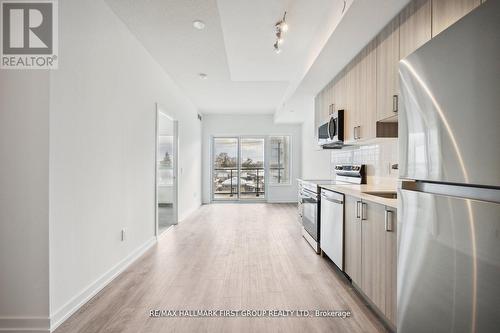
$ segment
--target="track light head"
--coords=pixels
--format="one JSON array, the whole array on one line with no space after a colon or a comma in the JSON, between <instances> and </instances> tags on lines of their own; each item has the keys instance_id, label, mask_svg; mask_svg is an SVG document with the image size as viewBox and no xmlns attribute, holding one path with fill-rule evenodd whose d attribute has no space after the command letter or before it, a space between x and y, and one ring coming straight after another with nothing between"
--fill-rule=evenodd
<instances>
[{"instance_id":1,"label":"track light head","mask_svg":"<svg viewBox=\"0 0 500 333\"><path fill-rule=\"evenodd\" d=\"M286 12L285 12L282 19L275 24L276 41L273 46L276 53L280 53L281 52L280 45L284 42L283 33L287 31L288 29L288 25L285 20L286 18Z\"/></svg>"}]
</instances>

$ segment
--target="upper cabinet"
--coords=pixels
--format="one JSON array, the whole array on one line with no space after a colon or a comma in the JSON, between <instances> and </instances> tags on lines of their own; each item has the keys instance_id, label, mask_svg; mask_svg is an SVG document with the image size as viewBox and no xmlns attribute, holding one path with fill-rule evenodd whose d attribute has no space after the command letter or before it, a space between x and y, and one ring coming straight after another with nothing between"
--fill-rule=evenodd
<instances>
[{"instance_id":1,"label":"upper cabinet","mask_svg":"<svg viewBox=\"0 0 500 333\"><path fill-rule=\"evenodd\" d=\"M344 109L344 143L351 145L362 144L376 138L397 137L398 128L397 115L399 108L399 84L398 71L399 61L406 57L439 33L486 0L413 0L371 41L346 66L316 97L315 116L316 127L327 121L332 111Z\"/></svg>"},{"instance_id":2,"label":"upper cabinet","mask_svg":"<svg viewBox=\"0 0 500 333\"><path fill-rule=\"evenodd\" d=\"M316 114L317 117L315 123L316 123L316 127L328 121L330 113L332 112L333 96L333 83L331 82L317 95L317 99L314 101L318 103L317 105Z\"/></svg>"},{"instance_id":3,"label":"upper cabinet","mask_svg":"<svg viewBox=\"0 0 500 333\"><path fill-rule=\"evenodd\" d=\"M356 111L356 89L358 65L357 63L359 59L357 56L346 68L346 73L344 74L345 88L345 92L344 105L340 108L344 108L344 140L347 142L352 142L355 140L355 136L354 129L358 123L358 119Z\"/></svg>"},{"instance_id":4,"label":"upper cabinet","mask_svg":"<svg viewBox=\"0 0 500 333\"><path fill-rule=\"evenodd\" d=\"M398 67L400 48L399 42L400 38L399 31L399 15L386 26L376 38L377 44L376 54L377 64L377 70L376 74L377 80L376 88L377 92L377 107L376 120L379 121L388 119L397 115L398 109Z\"/></svg>"},{"instance_id":5,"label":"upper cabinet","mask_svg":"<svg viewBox=\"0 0 500 333\"><path fill-rule=\"evenodd\" d=\"M376 76L376 45L375 41L372 41L360 52L361 58L359 62L358 81L358 89L356 97L357 103L358 122L356 132L356 139L359 140L371 139L376 137L376 97L376 85L377 81Z\"/></svg>"},{"instance_id":6,"label":"upper cabinet","mask_svg":"<svg viewBox=\"0 0 500 333\"><path fill-rule=\"evenodd\" d=\"M317 129L319 124L320 116L320 93L316 95L314 99L314 131L313 129L314 137L314 142L318 142L318 137Z\"/></svg>"},{"instance_id":7,"label":"upper cabinet","mask_svg":"<svg viewBox=\"0 0 500 333\"><path fill-rule=\"evenodd\" d=\"M432 35L431 30L431 0L413 0L408 6L404 8L400 14L400 59L403 59L431 39Z\"/></svg>"},{"instance_id":8,"label":"upper cabinet","mask_svg":"<svg viewBox=\"0 0 500 333\"><path fill-rule=\"evenodd\" d=\"M481 4L481 0L432 0L432 36L435 36L447 28L469 12Z\"/></svg>"}]
</instances>

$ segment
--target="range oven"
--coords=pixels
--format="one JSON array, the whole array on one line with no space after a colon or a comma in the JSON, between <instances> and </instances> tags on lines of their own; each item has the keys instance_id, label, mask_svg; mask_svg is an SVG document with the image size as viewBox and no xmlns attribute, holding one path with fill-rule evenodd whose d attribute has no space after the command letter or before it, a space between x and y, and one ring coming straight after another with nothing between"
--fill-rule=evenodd
<instances>
[{"instance_id":1,"label":"range oven","mask_svg":"<svg viewBox=\"0 0 500 333\"><path fill-rule=\"evenodd\" d=\"M298 214L302 224L302 236L318 254L321 252L320 244L321 234L321 213L322 201L320 188L323 186L338 184L366 184L365 165L335 165L335 180L307 180L301 179L299 182L299 194L298 196L299 202L298 206L299 214Z\"/></svg>"},{"instance_id":2,"label":"range oven","mask_svg":"<svg viewBox=\"0 0 500 333\"><path fill-rule=\"evenodd\" d=\"M319 245L320 228L319 221L319 197L316 184L303 183L299 196L300 196L300 205L302 218L303 236L318 254L320 250Z\"/></svg>"}]
</instances>

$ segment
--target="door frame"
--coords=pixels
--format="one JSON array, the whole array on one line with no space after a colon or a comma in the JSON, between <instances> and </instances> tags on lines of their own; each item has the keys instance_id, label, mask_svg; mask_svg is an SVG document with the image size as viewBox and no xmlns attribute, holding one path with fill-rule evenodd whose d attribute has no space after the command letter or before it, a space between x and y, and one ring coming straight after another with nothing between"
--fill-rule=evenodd
<instances>
[{"instance_id":1,"label":"door frame","mask_svg":"<svg viewBox=\"0 0 500 333\"><path fill-rule=\"evenodd\" d=\"M267 145L268 141L268 135L210 135L210 202L223 203L259 203L267 201L268 197L268 158L267 153L268 149ZM241 139L263 139L264 143L263 147L264 151L264 167L263 165L264 173L264 197L257 199L241 199L240 194L240 177L239 177L241 170ZM238 180L237 185L237 197L231 200L219 199L214 199L214 183L213 185L214 167L215 156L214 141L219 138L226 139L237 139L237 175Z\"/></svg>"},{"instance_id":2,"label":"door frame","mask_svg":"<svg viewBox=\"0 0 500 333\"><path fill-rule=\"evenodd\" d=\"M158 239L159 234L158 217L158 164L157 160L158 158L159 136L159 120L160 114L173 122L173 194L173 213L174 225L178 224L178 174L179 140L178 121L168 113L166 108L162 107L160 103L155 103L155 141L154 164L154 193L155 231L155 235Z\"/></svg>"}]
</instances>

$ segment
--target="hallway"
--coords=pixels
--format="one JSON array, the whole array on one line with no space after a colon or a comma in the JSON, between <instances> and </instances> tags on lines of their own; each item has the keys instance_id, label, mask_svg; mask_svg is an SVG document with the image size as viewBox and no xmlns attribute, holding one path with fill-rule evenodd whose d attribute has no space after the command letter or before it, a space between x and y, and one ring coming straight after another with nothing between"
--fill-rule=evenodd
<instances>
[{"instance_id":1,"label":"hallway","mask_svg":"<svg viewBox=\"0 0 500 333\"><path fill-rule=\"evenodd\" d=\"M55 333L74 332L168 332L329 332L334 331L357 332L385 331L378 320L329 261L315 254L302 238L296 215L296 206L289 204L214 204L203 206L187 219L160 236L158 244L118 277L57 329ZM226 310L264 310L349 310L353 313L351 318L180 318L149 318L149 310L216 310Z\"/></svg>"}]
</instances>

